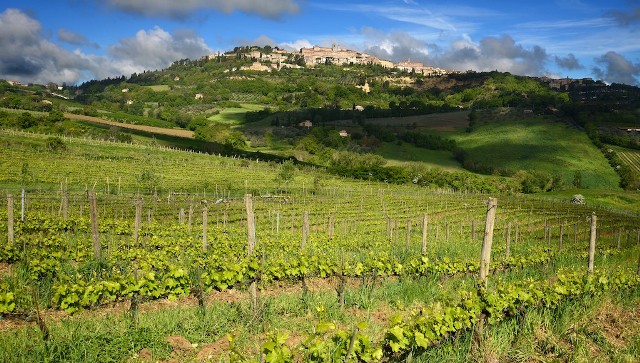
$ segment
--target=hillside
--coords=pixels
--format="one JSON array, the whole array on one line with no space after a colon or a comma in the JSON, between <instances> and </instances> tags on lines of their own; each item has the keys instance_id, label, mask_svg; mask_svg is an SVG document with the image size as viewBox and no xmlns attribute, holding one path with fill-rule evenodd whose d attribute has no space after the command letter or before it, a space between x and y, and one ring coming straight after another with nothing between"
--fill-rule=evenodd
<instances>
[{"instance_id":1,"label":"hillside","mask_svg":"<svg viewBox=\"0 0 640 363\"><path fill-rule=\"evenodd\" d=\"M275 350L287 361L313 361L319 355L344 360L353 335L359 344L353 356L362 361L386 362L412 360L417 362L487 360L508 361L513 354L530 361L634 361L640 334L636 320L639 305L638 244L638 199L629 194L611 193L609 199L627 200L613 209L594 203L595 195L587 195L587 205L568 204L569 194L557 200L498 194L489 279L483 283L479 276L488 194L338 177L316 168L174 150L156 145L54 136L3 129L0 133L0 186L7 194L0 210L0 356L3 362L50 360L71 362L170 360L181 362L216 360L254 362ZM598 227L593 271L587 271L589 229Z\"/></svg>"},{"instance_id":2,"label":"hillside","mask_svg":"<svg viewBox=\"0 0 640 363\"><path fill-rule=\"evenodd\" d=\"M269 72L250 66L256 62L268 62L269 49L237 48L233 54L196 60L180 60L165 69L111 79L90 81L78 86L69 86L62 90L34 85L27 86L0 84L0 105L14 111L2 112L1 119L3 126L73 136L87 136L145 142L149 136L155 142L171 147L272 160L292 159L326 168L340 175L359 177L370 175L378 180L411 181L417 175L432 174L428 184L459 189L462 169L475 173L506 176L512 180L496 179L478 189L517 192L543 191L579 187L636 190L640 184L640 174L632 168L621 170L605 149L600 153L609 159L609 165L591 144L601 148L604 143L638 149L640 138L633 133L621 133L620 128L639 126L640 92L634 87L581 81L539 79L496 72L480 73L454 73L436 76L371 64L323 65L269 68ZM85 122L65 123L58 111L106 120L100 125ZM194 139L178 138L142 130L142 126L168 128L170 134L186 136L193 135ZM490 121L503 121L476 127L477 115ZM136 130L108 122L131 123ZM431 169L442 169L445 177L435 176ZM342 162L348 154L356 164ZM29 110L35 117L26 116L19 110ZM311 128L298 126L307 121ZM382 156L381 161L366 155Z\"/></svg>"}]
</instances>

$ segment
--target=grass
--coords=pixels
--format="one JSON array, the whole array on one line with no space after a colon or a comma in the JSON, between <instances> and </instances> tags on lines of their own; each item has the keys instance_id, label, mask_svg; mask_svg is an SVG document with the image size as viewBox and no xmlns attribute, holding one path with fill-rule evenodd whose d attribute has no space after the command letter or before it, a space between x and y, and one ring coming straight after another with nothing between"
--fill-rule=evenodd
<instances>
[{"instance_id":1,"label":"grass","mask_svg":"<svg viewBox=\"0 0 640 363\"><path fill-rule=\"evenodd\" d=\"M416 147L410 144L404 143L401 146L396 143L383 143L376 153L388 160L387 165L391 166L402 165L414 162L419 162L430 168L439 168L454 171L464 170L460 165L453 157L450 151L434 150L430 150Z\"/></svg>"},{"instance_id":2,"label":"grass","mask_svg":"<svg viewBox=\"0 0 640 363\"><path fill-rule=\"evenodd\" d=\"M581 172L584 187L602 189L619 190L619 178L600 151L593 145L584 132L552 118L530 118L526 119L503 121L493 121L479 126L472 133L460 132L450 135L457 141L458 145L468 152L470 160L486 167L513 172L520 170L539 171L561 176L565 183L570 185L576 172Z\"/></svg>"},{"instance_id":3,"label":"grass","mask_svg":"<svg viewBox=\"0 0 640 363\"><path fill-rule=\"evenodd\" d=\"M244 291L235 291L231 300L225 301L225 293L212 293L204 311L199 309L192 298L142 304L137 320L133 321L126 303L68 317L46 317L51 339L45 344L36 324L31 323L4 332L0 344L0 360L7 362L53 361L60 362L127 362L144 361L141 356L143 349L154 358L147 361L174 359L179 362L192 361L210 348L215 361L229 361L228 336L234 336L236 346L247 358L260 360L260 346L271 331L284 332L289 336L287 343L290 347L298 346L307 333L312 331L315 323L332 320L340 327L348 329L365 320L369 325L365 333L377 341L381 339L390 317L400 310L412 309L449 298L453 299L461 287L459 278L443 280L423 278L383 281L370 287L354 282L347 289L344 310L338 306L332 282L302 296L299 286L282 287L287 291L262 296L258 315L252 314ZM555 309L532 309L497 324L465 331L413 356L415 362L457 362L602 361L633 362L640 352L640 330L636 323L640 313L640 293L632 291L624 294L606 293L595 299L589 296L567 301ZM192 344L181 349L173 347L169 337L182 337ZM470 279L464 289L474 284Z\"/></svg>"},{"instance_id":4,"label":"grass","mask_svg":"<svg viewBox=\"0 0 640 363\"><path fill-rule=\"evenodd\" d=\"M209 117L208 120L222 123L236 125L244 124L245 120L244 116L246 112L262 110L265 106L253 104L241 104L240 108L232 107L234 108L226 108L218 114Z\"/></svg>"},{"instance_id":5,"label":"grass","mask_svg":"<svg viewBox=\"0 0 640 363\"><path fill-rule=\"evenodd\" d=\"M566 202L570 201L575 194L582 194L585 198L586 204L590 206L601 206L618 210L624 210L640 212L640 192L615 190L597 189L568 189L568 190L549 192L530 196L536 198L552 199L561 200Z\"/></svg>"},{"instance_id":6,"label":"grass","mask_svg":"<svg viewBox=\"0 0 640 363\"><path fill-rule=\"evenodd\" d=\"M144 86L156 92L170 91L170 86L168 85L153 85L149 86Z\"/></svg>"},{"instance_id":7,"label":"grass","mask_svg":"<svg viewBox=\"0 0 640 363\"><path fill-rule=\"evenodd\" d=\"M460 112L437 113L424 115L401 117L395 117L371 119L367 120L367 123L392 127L415 127L414 131L431 132L453 132L466 129L468 122L468 111L458 111Z\"/></svg>"}]
</instances>

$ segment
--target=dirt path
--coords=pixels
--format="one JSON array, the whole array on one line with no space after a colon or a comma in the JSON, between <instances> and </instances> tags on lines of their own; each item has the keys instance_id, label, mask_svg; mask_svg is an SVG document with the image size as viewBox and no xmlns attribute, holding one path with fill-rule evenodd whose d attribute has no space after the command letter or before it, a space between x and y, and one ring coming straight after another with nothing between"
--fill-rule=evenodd
<instances>
[{"instance_id":1,"label":"dirt path","mask_svg":"<svg viewBox=\"0 0 640 363\"><path fill-rule=\"evenodd\" d=\"M175 129L171 129L151 126L141 125L136 125L130 124L111 121L96 117L66 113L64 115L66 118L103 124L123 128L136 130L159 134L182 137L187 138L193 138L193 132L189 130Z\"/></svg>"}]
</instances>

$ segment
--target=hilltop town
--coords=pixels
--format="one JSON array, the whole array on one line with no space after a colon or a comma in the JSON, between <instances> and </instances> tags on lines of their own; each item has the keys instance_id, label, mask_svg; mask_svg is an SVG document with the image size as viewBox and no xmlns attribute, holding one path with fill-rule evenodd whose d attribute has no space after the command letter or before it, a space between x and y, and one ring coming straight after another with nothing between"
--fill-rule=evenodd
<instances>
[{"instance_id":1,"label":"hilltop town","mask_svg":"<svg viewBox=\"0 0 640 363\"><path fill-rule=\"evenodd\" d=\"M209 55L205 58L212 59L222 56L226 57L251 58L255 62L250 66L245 67L240 70L269 71L275 69L305 67L330 64L337 65L377 65L389 69L396 69L426 76L442 76L456 72L426 65L421 62L407 60L396 63L365 53L341 48L334 43L331 47L314 46L310 48L301 48L297 53L278 48L252 46L248 47L237 47L228 52Z\"/></svg>"}]
</instances>

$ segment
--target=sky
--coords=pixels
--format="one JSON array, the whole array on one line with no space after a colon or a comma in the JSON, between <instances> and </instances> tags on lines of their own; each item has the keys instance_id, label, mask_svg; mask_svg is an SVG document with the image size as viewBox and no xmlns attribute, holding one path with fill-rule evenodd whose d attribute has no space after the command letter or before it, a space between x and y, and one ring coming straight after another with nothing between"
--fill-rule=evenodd
<instances>
[{"instance_id":1,"label":"sky","mask_svg":"<svg viewBox=\"0 0 640 363\"><path fill-rule=\"evenodd\" d=\"M239 45L269 45L297 51L302 47L337 45L342 48L365 52L394 62L409 60L451 70L500 71L519 75L580 78L591 78L609 83L622 83L640 86L640 0L540 0L536 1L492 0L462 0L440 1L414 0L58 0L3 0L0 6L0 79L43 84L49 82L76 84L93 79L100 79L165 68L178 59L197 59L207 54L228 51Z\"/></svg>"}]
</instances>

